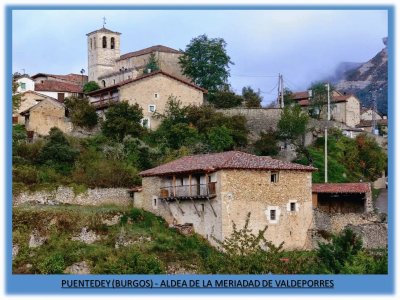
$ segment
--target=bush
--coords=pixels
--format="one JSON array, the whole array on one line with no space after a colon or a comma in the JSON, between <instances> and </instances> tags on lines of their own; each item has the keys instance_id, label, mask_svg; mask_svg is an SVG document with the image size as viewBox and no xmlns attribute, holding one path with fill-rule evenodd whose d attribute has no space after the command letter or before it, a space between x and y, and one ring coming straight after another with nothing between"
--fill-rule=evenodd
<instances>
[{"instance_id":1,"label":"bush","mask_svg":"<svg viewBox=\"0 0 400 300\"><path fill-rule=\"evenodd\" d=\"M86 93L87 93L100 89L100 86L96 83L98 82L92 81L90 81L86 83L83 88L83 92Z\"/></svg>"},{"instance_id":2,"label":"bush","mask_svg":"<svg viewBox=\"0 0 400 300\"><path fill-rule=\"evenodd\" d=\"M319 243L317 251L317 256L320 262L320 273L327 273L338 274L343 272L345 265L352 264L355 258L362 249L362 242L360 238L354 233L349 229L345 229L338 235L334 235L331 243L325 244Z\"/></svg>"},{"instance_id":3,"label":"bush","mask_svg":"<svg viewBox=\"0 0 400 300\"><path fill-rule=\"evenodd\" d=\"M207 141L211 148L213 152L220 152L232 149L232 146L235 144L231 135L231 131L224 126L220 126L222 127L213 127L208 134L208 139Z\"/></svg>"},{"instance_id":4,"label":"bush","mask_svg":"<svg viewBox=\"0 0 400 300\"><path fill-rule=\"evenodd\" d=\"M260 135L260 139L257 140L254 144L254 150L255 154L265 156L273 156L278 154L279 152L279 147L277 146L278 138L278 134L272 130L271 129L267 132L261 132Z\"/></svg>"},{"instance_id":5,"label":"bush","mask_svg":"<svg viewBox=\"0 0 400 300\"><path fill-rule=\"evenodd\" d=\"M73 148L63 134L57 127L51 128L47 143L43 147L40 151L37 159L39 163L45 164L52 167L59 172L65 174L69 174L73 168L75 160L79 154L79 152Z\"/></svg>"},{"instance_id":6,"label":"bush","mask_svg":"<svg viewBox=\"0 0 400 300\"><path fill-rule=\"evenodd\" d=\"M62 274L66 267L65 265L64 258L63 254L56 252L56 253L43 257L44 260L38 264L38 269L41 274Z\"/></svg>"},{"instance_id":7,"label":"bush","mask_svg":"<svg viewBox=\"0 0 400 300\"><path fill-rule=\"evenodd\" d=\"M65 99L65 104L70 113L71 122L76 126L90 129L97 125L98 121L98 116L95 107L90 104L88 98L83 98L83 99L71 97Z\"/></svg>"}]
</instances>

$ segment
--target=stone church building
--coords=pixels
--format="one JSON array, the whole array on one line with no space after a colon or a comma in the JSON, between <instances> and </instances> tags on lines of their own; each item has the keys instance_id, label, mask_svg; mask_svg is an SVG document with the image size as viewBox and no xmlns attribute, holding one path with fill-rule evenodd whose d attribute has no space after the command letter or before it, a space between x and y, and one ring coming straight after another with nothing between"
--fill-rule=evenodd
<instances>
[{"instance_id":1,"label":"stone church building","mask_svg":"<svg viewBox=\"0 0 400 300\"><path fill-rule=\"evenodd\" d=\"M182 78L188 80L182 74L178 63L178 59L181 53L180 51L161 45L154 46L121 55L120 50L120 39L121 33L112 31L104 27L87 34L88 60L88 76L89 81L96 81L102 89L126 80L133 79L143 74L145 67L149 60L151 54L155 54L160 70L176 77Z\"/></svg>"}]
</instances>

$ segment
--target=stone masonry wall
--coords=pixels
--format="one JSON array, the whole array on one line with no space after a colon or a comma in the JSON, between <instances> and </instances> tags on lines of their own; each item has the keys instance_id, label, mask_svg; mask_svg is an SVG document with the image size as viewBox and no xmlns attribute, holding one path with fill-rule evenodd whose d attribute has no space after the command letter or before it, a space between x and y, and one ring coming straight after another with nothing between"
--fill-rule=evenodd
<instances>
[{"instance_id":1,"label":"stone masonry wall","mask_svg":"<svg viewBox=\"0 0 400 300\"><path fill-rule=\"evenodd\" d=\"M283 241L285 249L305 249L307 240L307 232L312 225L312 206L311 183L311 172L289 171L280 171L278 182L275 183L271 182L271 171L227 170L223 170L221 175L222 221L222 226L223 238L229 237L233 230L232 225L232 221L236 224L238 228L243 228L248 213L251 213L249 225L254 234L263 229L267 224L268 228L265 235L266 239L278 245ZM269 220L271 208L276 210L277 222ZM295 211L290 211L290 203L295 202Z\"/></svg>"},{"instance_id":2,"label":"stone masonry wall","mask_svg":"<svg viewBox=\"0 0 400 300\"><path fill-rule=\"evenodd\" d=\"M327 242L325 235L330 233L337 234L346 228L350 228L355 232L360 235L363 241L364 247L369 248L374 248L385 247L387 244L388 235L387 228L387 224L382 216L383 215L372 213L348 213L344 214L340 213L326 213L318 210L314 210L313 217L313 226L310 232L310 239L311 247L317 247L318 242Z\"/></svg>"},{"instance_id":3,"label":"stone masonry wall","mask_svg":"<svg viewBox=\"0 0 400 300\"><path fill-rule=\"evenodd\" d=\"M71 187L60 187L54 191L40 191L31 193L29 192L25 192L13 197L13 206L17 206L25 203L46 204L52 205L59 204L91 205L115 204L122 205L132 205L132 198L130 198L126 188L102 188L88 189L86 192L76 195Z\"/></svg>"}]
</instances>

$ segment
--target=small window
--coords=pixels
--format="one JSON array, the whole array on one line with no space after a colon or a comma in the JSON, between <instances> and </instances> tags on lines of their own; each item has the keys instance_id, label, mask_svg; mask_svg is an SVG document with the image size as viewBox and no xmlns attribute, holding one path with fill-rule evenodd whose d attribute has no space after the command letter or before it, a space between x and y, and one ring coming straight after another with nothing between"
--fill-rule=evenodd
<instances>
[{"instance_id":1,"label":"small window","mask_svg":"<svg viewBox=\"0 0 400 300\"><path fill-rule=\"evenodd\" d=\"M103 87L106 87L106 83L105 80L102 80L102 83Z\"/></svg>"},{"instance_id":2,"label":"small window","mask_svg":"<svg viewBox=\"0 0 400 300\"><path fill-rule=\"evenodd\" d=\"M277 172L273 172L272 174L271 172L271 182L276 183L278 182L279 178L278 179L278 174Z\"/></svg>"},{"instance_id":3,"label":"small window","mask_svg":"<svg viewBox=\"0 0 400 300\"><path fill-rule=\"evenodd\" d=\"M271 221L275 221L276 219L276 210L275 209L271 209L270 212L270 219Z\"/></svg>"},{"instance_id":4,"label":"small window","mask_svg":"<svg viewBox=\"0 0 400 300\"><path fill-rule=\"evenodd\" d=\"M103 48L107 48L107 38L104 36L103 35L102 42L102 46Z\"/></svg>"},{"instance_id":5,"label":"small window","mask_svg":"<svg viewBox=\"0 0 400 300\"><path fill-rule=\"evenodd\" d=\"M111 49L113 49L115 48L115 39L113 36L111 39L111 45L110 43Z\"/></svg>"},{"instance_id":6,"label":"small window","mask_svg":"<svg viewBox=\"0 0 400 300\"><path fill-rule=\"evenodd\" d=\"M205 210L205 205L203 204L201 204L201 211L204 212Z\"/></svg>"},{"instance_id":7,"label":"small window","mask_svg":"<svg viewBox=\"0 0 400 300\"><path fill-rule=\"evenodd\" d=\"M159 94L157 93L155 93L154 96L155 99L158 99L159 98Z\"/></svg>"},{"instance_id":8,"label":"small window","mask_svg":"<svg viewBox=\"0 0 400 300\"><path fill-rule=\"evenodd\" d=\"M290 211L294 212L295 210L296 212L296 203L294 202L290 202Z\"/></svg>"},{"instance_id":9,"label":"small window","mask_svg":"<svg viewBox=\"0 0 400 300\"><path fill-rule=\"evenodd\" d=\"M113 83L114 85L116 83L114 78Z\"/></svg>"},{"instance_id":10,"label":"small window","mask_svg":"<svg viewBox=\"0 0 400 300\"><path fill-rule=\"evenodd\" d=\"M152 205L153 209L157 209L158 205L158 198L157 196L153 196L152 199Z\"/></svg>"},{"instance_id":11,"label":"small window","mask_svg":"<svg viewBox=\"0 0 400 300\"><path fill-rule=\"evenodd\" d=\"M141 125L145 128L150 128L150 120L147 118L143 118L141 121Z\"/></svg>"},{"instance_id":12,"label":"small window","mask_svg":"<svg viewBox=\"0 0 400 300\"><path fill-rule=\"evenodd\" d=\"M26 90L26 83L22 83L21 81L20 86L21 90Z\"/></svg>"},{"instance_id":13,"label":"small window","mask_svg":"<svg viewBox=\"0 0 400 300\"><path fill-rule=\"evenodd\" d=\"M148 109L150 113L151 112L155 112L156 110L156 105L149 105Z\"/></svg>"},{"instance_id":14,"label":"small window","mask_svg":"<svg viewBox=\"0 0 400 300\"><path fill-rule=\"evenodd\" d=\"M90 49L94 48L91 46L93 46L92 39L91 37L90 40Z\"/></svg>"}]
</instances>

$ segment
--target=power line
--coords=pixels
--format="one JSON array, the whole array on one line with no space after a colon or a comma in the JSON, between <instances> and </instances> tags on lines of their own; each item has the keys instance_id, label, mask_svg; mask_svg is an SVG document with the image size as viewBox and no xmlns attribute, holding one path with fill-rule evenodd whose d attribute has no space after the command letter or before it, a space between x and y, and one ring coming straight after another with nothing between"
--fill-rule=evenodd
<instances>
[{"instance_id":1,"label":"power line","mask_svg":"<svg viewBox=\"0 0 400 300\"><path fill-rule=\"evenodd\" d=\"M262 77L275 78L279 76L275 75L254 75L238 74L232 74L229 76L238 77Z\"/></svg>"}]
</instances>

